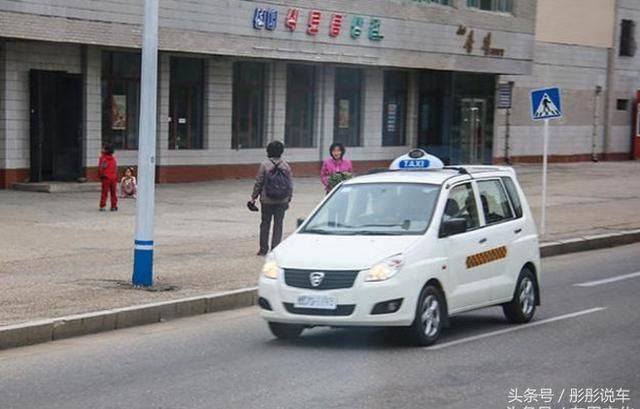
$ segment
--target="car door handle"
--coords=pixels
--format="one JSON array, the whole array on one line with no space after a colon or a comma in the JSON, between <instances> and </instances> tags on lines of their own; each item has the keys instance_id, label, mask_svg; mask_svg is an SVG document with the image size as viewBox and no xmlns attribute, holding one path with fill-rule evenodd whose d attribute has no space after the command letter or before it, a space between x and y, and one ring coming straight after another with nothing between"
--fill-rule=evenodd
<instances>
[{"instance_id":1,"label":"car door handle","mask_svg":"<svg viewBox=\"0 0 640 409\"><path fill-rule=\"evenodd\" d=\"M522 228L517 228L519 229L514 230L514 233L517 234L521 233L522 232Z\"/></svg>"},{"instance_id":2,"label":"car door handle","mask_svg":"<svg viewBox=\"0 0 640 409\"><path fill-rule=\"evenodd\" d=\"M478 241L480 242L478 243L483 244L487 242L487 238L483 238Z\"/></svg>"}]
</instances>

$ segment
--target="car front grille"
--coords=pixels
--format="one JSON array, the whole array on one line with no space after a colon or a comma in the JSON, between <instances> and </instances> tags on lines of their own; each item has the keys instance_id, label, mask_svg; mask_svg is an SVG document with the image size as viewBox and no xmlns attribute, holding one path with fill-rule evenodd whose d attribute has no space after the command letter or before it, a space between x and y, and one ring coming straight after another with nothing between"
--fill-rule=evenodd
<instances>
[{"instance_id":1,"label":"car front grille","mask_svg":"<svg viewBox=\"0 0 640 409\"><path fill-rule=\"evenodd\" d=\"M348 316L352 314L355 308L355 304L345 305L337 305L335 310L331 310L319 309L301 308L297 308L291 303L283 303L287 311L292 314L304 315L325 316Z\"/></svg>"},{"instance_id":2,"label":"car front grille","mask_svg":"<svg viewBox=\"0 0 640 409\"><path fill-rule=\"evenodd\" d=\"M307 270L285 269L285 282L288 286L292 287L319 290L343 289L352 287L358 274L358 271L329 271ZM318 272L323 273L324 277L319 285L315 286L312 285L310 275Z\"/></svg>"}]
</instances>

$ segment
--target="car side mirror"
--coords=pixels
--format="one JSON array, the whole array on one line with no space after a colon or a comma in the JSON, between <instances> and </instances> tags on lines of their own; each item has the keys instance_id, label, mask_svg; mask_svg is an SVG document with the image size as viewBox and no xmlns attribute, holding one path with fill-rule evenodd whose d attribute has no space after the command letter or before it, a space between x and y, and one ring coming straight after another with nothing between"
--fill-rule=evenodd
<instances>
[{"instance_id":1,"label":"car side mirror","mask_svg":"<svg viewBox=\"0 0 640 409\"><path fill-rule=\"evenodd\" d=\"M451 219L443 221L441 226L440 233L439 237L446 237L466 232L467 230L467 222L465 218L451 218Z\"/></svg>"},{"instance_id":2,"label":"car side mirror","mask_svg":"<svg viewBox=\"0 0 640 409\"><path fill-rule=\"evenodd\" d=\"M297 221L297 227L299 227L304 223L305 219L303 218L298 218Z\"/></svg>"}]
</instances>

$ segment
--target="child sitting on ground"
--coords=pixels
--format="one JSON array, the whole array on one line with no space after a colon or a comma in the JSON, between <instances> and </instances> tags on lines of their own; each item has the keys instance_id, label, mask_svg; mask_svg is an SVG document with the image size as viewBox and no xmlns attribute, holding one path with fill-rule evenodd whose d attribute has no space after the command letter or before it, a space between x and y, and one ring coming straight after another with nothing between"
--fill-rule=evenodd
<instances>
[{"instance_id":1,"label":"child sitting on ground","mask_svg":"<svg viewBox=\"0 0 640 409\"><path fill-rule=\"evenodd\" d=\"M132 167L127 167L124 172L124 176L122 178L120 182L120 198L136 198L137 188L137 182L135 176L132 175L134 171Z\"/></svg>"}]
</instances>

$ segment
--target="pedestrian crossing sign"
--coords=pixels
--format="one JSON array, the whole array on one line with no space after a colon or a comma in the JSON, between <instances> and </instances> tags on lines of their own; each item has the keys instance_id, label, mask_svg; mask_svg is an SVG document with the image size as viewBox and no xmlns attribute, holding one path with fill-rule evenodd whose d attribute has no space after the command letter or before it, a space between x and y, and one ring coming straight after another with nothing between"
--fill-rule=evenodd
<instances>
[{"instance_id":1,"label":"pedestrian crossing sign","mask_svg":"<svg viewBox=\"0 0 640 409\"><path fill-rule=\"evenodd\" d=\"M555 87L553 88L549 88L534 90L531 93L531 99L532 119L535 120L558 118L562 116L562 108L559 88Z\"/></svg>"}]
</instances>

